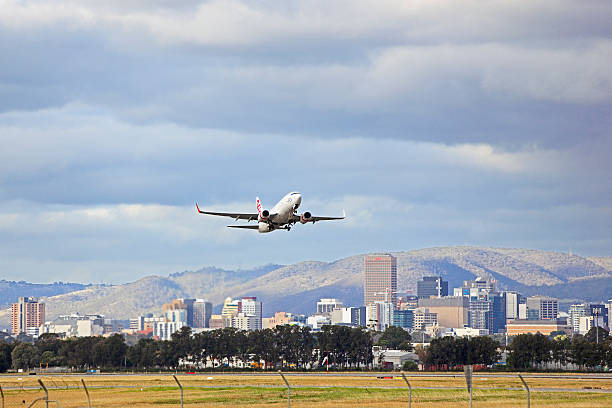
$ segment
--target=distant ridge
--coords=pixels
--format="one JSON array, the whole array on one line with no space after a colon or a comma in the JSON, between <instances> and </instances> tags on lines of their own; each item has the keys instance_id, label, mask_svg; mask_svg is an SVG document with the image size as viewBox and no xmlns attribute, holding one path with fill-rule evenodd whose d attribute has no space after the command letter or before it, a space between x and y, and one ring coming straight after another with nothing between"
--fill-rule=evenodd
<instances>
[{"instance_id":1,"label":"distant ridge","mask_svg":"<svg viewBox=\"0 0 612 408\"><path fill-rule=\"evenodd\" d=\"M84 289L89 285L74 283L55 282L48 284L40 284L30 283L23 281L14 281L0 280L0 307L6 307L17 301L19 297L29 296L38 297L47 297Z\"/></svg>"},{"instance_id":2,"label":"distant ridge","mask_svg":"<svg viewBox=\"0 0 612 408\"><path fill-rule=\"evenodd\" d=\"M71 312L100 313L110 317L125 319L147 312L160 313L163 304L176 297L191 297L206 298L219 307L225 297L249 295L259 297L263 302L265 316L281 310L297 313L313 313L316 301L322 297L338 297L347 305L361 305L363 301L363 253L332 262L306 261L287 266L270 265L243 271L230 271L212 267L203 268L199 270L174 273L166 277L150 276L123 285L105 286L92 285L73 291L46 297L48 318ZM391 253L398 258L398 291L403 292L415 291L417 280L426 275L440 275L449 281L449 288L459 286L463 280L481 277L497 279L499 289L519 291L526 295L540 294L558 297L565 302L580 300L603 301L612 298L612 257L587 258L563 253L523 249L472 247L459 246L431 248ZM8 313L0 313L0 325L8 324Z\"/></svg>"}]
</instances>

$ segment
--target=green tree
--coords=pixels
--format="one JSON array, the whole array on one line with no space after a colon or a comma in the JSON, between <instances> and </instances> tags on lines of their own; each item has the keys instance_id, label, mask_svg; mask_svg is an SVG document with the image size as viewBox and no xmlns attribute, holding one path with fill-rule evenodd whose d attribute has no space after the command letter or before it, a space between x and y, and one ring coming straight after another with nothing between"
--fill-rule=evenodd
<instances>
[{"instance_id":1,"label":"green tree","mask_svg":"<svg viewBox=\"0 0 612 408\"><path fill-rule=\"evenodd\" d=\"M38 366L40 362L40 354L37 348L32 344L24 343L16 345L11 354L12 364L14 369L26 369L33 368Z\"/></svg>"},{"instance_id":2,"label":"green tree","mask_svg":"<svg viewBox=\"0 0 612 408\"><path fill-rule=\"evenodd\" d=\"M564 366L568 363L569 359L571 346L571 342L566 333L556 335L553 339L551 344L552 354L552 359L558 366L560 368Z\"/></svg>"},{"instance_id":3,"label":"green tree","mask_svg":"<svg viewBox=\"0 0 612 408\"><path fill-rule=\"evenodd\" d=\"M586 341L593 343L603 343L608 338L609 334L609 332L605 329L601 327L592 327L585 335L584 337Z\"/></svg>"},{"instance_id":4,"label":"green tree","mask_svg":"<svg viewBox=\"0 0 612 408\"><path fill-rule=\"evenodd\" d=\"M411 342L411 336L407 331L400 327L394 326L389 326L384 332L376 344L386 349L397 349L401 350L412 351L413 349Z\"/></svg>"},{"instance_id":5,"label":"green tree","mask_svg":"<svg viewBox=\"0 0 612 408\"><path fill-rule=\"evenodd\" d=\"M11 355L13 348L10 344L4 342L0 342L0 372L4 372L11 367L12 363L12 359Z\"/></svg>"},{"instance_id":6,"label":"green tree","mask_svg":"<svg viewBox=\"0 0 612 408\"><path fill-rule=\"evenodd\" d=\"M512 343L508 348L509 352L508 357L508 365L513 368L518 369L532 368L534 365L538 365L550 361L551 357L552 344L548 337L538 333L536 334L521 334L514 337Z\"/></svg>"},{"instance_id":7,"label":"green tree","mask_svg":"<svg viewBox=\"0 0 612 408\"><path fill-rule=\"evenodd\" d=\"M476 364L491 365L500 360L500 354L498 351L500 344L493 339L487 336L477 336L469 339L467 344L468 350L468 364Z\"/></svg>"},{"instance_id":8,"label":"green tree","mask_svg":"<svg viewBox=\"0 0 612 408\"><path fill-rule=\"evenodd\" d=\"M184 326L175 332L171 336L171 343L174 349L175 354L178 359L185 359L191 356L193 352L193 348L194 343L192 339L192 330L190 326Z\"/></svg>"},{"instance_id":9,"label":"green tree","mask_svg":"<svg viewBox=\"0 0 612 408\"><path fill-rule=\"evenodd\" d=\"M127 358L131 365L140 368L152 368L160 365L158 360L159 342L151 338L141 338L136 344L127 350Z\"/></svg>"}]
</instances>

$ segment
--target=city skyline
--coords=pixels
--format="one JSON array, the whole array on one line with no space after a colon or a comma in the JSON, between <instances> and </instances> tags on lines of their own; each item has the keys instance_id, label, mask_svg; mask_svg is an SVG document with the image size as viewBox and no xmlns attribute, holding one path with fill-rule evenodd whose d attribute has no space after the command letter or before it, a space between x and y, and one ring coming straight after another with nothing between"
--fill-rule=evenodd
<instances>
[{"instance_id":1,"label":"city skyline","mask_svg":"<svg viewBox=\"0 0 612 408\"><path fill-rule=\"evenodd\" d=\"M448 0L410 3L394 0L375 5L362 1L273 3L268 1L98 2L6 0L0 16L0 51L5 57L0 72L0 270L4 279L43 282L64 281L122 283L150 275L190 270L206 265L245 269L269 263L290 264L315 257L326 262L353 254L455 245L533 248L597 256L612 256L612 189L608 180L612 170L611 103L612 4L605 2L544 1L518 4L504 0L455 2ZM301 209L317 214L348 214L346 221L266 236L227 229L225 221L196 216L195 201L204 209L254 210L256 195L269 207L288 190L304 194Z\"/></svg>"}]
</instances>

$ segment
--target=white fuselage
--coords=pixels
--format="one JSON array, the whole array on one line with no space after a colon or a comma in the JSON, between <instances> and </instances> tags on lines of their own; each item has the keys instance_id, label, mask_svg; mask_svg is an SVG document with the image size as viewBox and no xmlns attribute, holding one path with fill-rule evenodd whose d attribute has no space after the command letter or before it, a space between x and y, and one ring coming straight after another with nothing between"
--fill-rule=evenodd
<instances>
[{"instance_id":1,"label":"white fuselage","mask_svg":"<svg viewBox=\"0 0 612 408\"><path fill-rule=\"evenodd\" d=\"M278 203L274 205L270 211L270 221L277 225L283 225L288 223L292 221L294 213L299 207L301 203L302 198L300 193L296 192L292 192L284 196Z\"/></svg>"}]
</instances>

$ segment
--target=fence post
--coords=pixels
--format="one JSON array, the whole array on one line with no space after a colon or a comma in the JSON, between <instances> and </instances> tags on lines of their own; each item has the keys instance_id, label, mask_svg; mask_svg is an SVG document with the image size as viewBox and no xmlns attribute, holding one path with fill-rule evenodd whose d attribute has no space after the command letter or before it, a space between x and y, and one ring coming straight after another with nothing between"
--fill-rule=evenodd
<instances>
[{"instance_id":1,"label":"fence post","mask_svg":"<svg viewBox=\"0 0 612 408\"><path fill-rule=\"evenodd\" d=\"M288 408L290 408L291 405L290 400L290 386L284 375L281 370L277 370L284 381L287 387L287 396Z\"/></svg>"},{"instance_id":2,"label":"fence post","mask_svg":"<svg viewBox=\"0 0 612 408\"><path fill-rule=\"evenodd\" d=\"M39 384L40 384L43 389L45 393L45 400L46 408L50 407L49 406L49 402L48 391L46 387L42 381L41 379L38 379Z\"/></svg>"},{"instance_id":3,"label":"fence post","mask_svg":"<svg viewBox=\"0 0 612 408\"><path fill-rule=\"evenodd\" d=\"M468 390L469 394L469 407L472 408L472 382L473 366L471 365L465 365L464 368L464 373Z\"/></svg>"},{"instance_id":4,"label":"fence post","mask_svg":"<svg viewBox=\"0 0 612 408\"><path fill-rule=\"evenodd\" d=\"M412 393L412 389L411 385L405 375L403 371L402 373L401 373L404 380L407 384L409 388L409 408L411 408Z\"/></svg>"},{"instance_id":5,"label":"fence post","mask_svg":"<svg viewBox=\"0 0 612 408\"><path fill-rule=\"evenodd\" d=\"M91 404L90 397L88 390L84 381L84 379L81 379L82 384L84 388L87 398L88 404L88 408L91 408Z\"/></svg>"},{"instance_id":6,"label":"fence post","mask_svg":"<svg viewBox=\"0 0 612 408\"><path fill-rule=\"evenodd\" d=\"M181 408L183 408L183 388L181 384L177 378L176 375L173 375L173 377L178 385L180 389L181 398L180 401Z\"/></svg>"},{"instance_id":7,"label":"fence post","mask_svg":"<svg viewBox=\"0 0 612 408\"><path fill-rule=\"evenodd\" d=\"M522 382L527 392L527 408L530 408L530 390L526 382L521 375L522 374L518 374L518 376Z\"/></svg>"},{"instance_id":8,"label":"fence post","mask_svg":"<svg viewBox=\"0 0 612 408\"><path fill-rule=\"evenodd\" d=\"M4 395L1 385L0 387L1 404L1 408L4 408L5 407L4 402Z\"/></svg>"}]
</instances>

